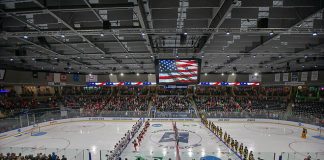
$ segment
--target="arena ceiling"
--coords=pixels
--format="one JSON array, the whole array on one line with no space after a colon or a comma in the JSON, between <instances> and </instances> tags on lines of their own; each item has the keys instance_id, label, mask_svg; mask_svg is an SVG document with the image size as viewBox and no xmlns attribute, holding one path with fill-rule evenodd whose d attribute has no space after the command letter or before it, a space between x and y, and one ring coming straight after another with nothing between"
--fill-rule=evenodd
<instances>
[{"instance_id":1,"label":"arena ceiling","mask_svg":"<svg viewBox=\"0 0 324 160\"><path fill-rule=\"evenodd\" d=\"M124 72L155 73L154 60L158 58L202 58L202 73L213 73L234 72L238 73L273 72L312 70L319 70L324 68L324 39L323 0L183 0L1 0L0 5L0 60L1 68L81 73L93 73L102 74Z\"/></svg>"}]
</instances>

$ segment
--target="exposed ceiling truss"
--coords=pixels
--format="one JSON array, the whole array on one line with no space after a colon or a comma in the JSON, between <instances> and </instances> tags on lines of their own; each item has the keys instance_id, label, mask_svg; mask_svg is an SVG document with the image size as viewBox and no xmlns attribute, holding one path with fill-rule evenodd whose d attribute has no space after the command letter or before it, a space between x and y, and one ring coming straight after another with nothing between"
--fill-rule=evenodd
<instances>
[{"instance_id":1,"label":"exposed ceiling truss","mask_svg":"<svg viewBox=\"0 0 324 160\"><path fill-rule=\"evenodd\" d=\"M202 58L202 72L208 73L235 72L247 73L261 72L295 71L324 69L324 27L323 12L324 2L320 0L265 0L261 1L241 0L120 0L113 1L92 0L2 0L0 4L0 60L1 66L8 68L65 72L92 73L130 72L149 73L155 72L154 59L159 58Z\"/></svg>"}]
</instances>

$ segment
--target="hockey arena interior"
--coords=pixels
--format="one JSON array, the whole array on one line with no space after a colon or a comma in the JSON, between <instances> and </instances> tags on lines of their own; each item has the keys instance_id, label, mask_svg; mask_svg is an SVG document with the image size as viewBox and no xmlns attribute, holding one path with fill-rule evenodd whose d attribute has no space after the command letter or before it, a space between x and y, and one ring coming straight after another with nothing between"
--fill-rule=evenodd
<instances>
[{"instance_id":1,"label":"hockey arena interior","mask_svg":"<svg viewBox=\"0 0 324 160\"><path fill-rule=\"evenodd\" d=\"M324 0L0 0L0 160L324 160Z\"/></svg>"}]
</instances>

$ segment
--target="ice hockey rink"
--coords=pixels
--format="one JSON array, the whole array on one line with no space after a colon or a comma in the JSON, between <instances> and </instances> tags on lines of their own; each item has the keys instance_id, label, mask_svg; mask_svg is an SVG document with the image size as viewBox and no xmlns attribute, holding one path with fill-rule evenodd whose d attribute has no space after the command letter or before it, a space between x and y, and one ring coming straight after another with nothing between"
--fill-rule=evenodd
<instances>
[{"instance_id":1,"label":"ice hockey rink","mask_svg":"<svg viewBox=\"0 0 324 160\"><path fill-rule=\"evenodd\" d=\"M87 148L90 152L93 160L105 159L105 154L109 152L125 133L131 128L135 121L83 121L81 122L72 122L53 125L41 128L41 134L37 136L32 136L28 133L21 136L12 136L7 138L1 137L0 144L0 150L5 153L14 150L24 155L32 153L36 154L40 152L48 154L54 151L60 155L64 155L69 159L88 159ZM248 122L244 123L232 122L221 122L214 120L215 124L222 127L230 136L248 146L248 149L253 151L256 159L259 157L263 159L273 159L274 155L278 157L281 153L285 159L298 159L302 160L309 154L314 159L324 159L324 140L311 137L318 135L318 131L309 130L308 138L304 140L300 138L301 127L278 124ZM200 122L190 121L183 122L178 121L177 124L180 139L179 148L181 159L199 159L202 157L214 156L223 159L241 159L228 148L214 135L204 126ZM120 157L124 158L133 159L140 157L147 159L170 159L175 159L176 153L175 142L172 136L173 131L171 122L152 121L150 126L141 143L139 151L135 152L133 146L130 142ZM320 152L315 155L314 152Z\"/></svg>"}]
</instances>

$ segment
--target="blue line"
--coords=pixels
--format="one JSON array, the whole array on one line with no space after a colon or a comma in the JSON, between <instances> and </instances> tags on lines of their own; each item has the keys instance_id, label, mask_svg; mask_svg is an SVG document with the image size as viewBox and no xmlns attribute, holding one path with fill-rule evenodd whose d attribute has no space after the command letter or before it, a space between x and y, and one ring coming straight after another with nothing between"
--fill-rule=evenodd
<instances>
[{"instance_id":1,"label":"blue line","mask_svg":"<svg viewBox=\"0 0 324 160\"><path fill-rule=\"evenodd\" d=\"M228 146L227 145L222 139L212 132L212 130L208 128L208 127L201 122L209 131L213 133L213 135L214 135L222 142L223 142L224 145L229 149L241 160L243 160L243 158L236 152L231 148Z\"/></svg>"}]
</instances>

